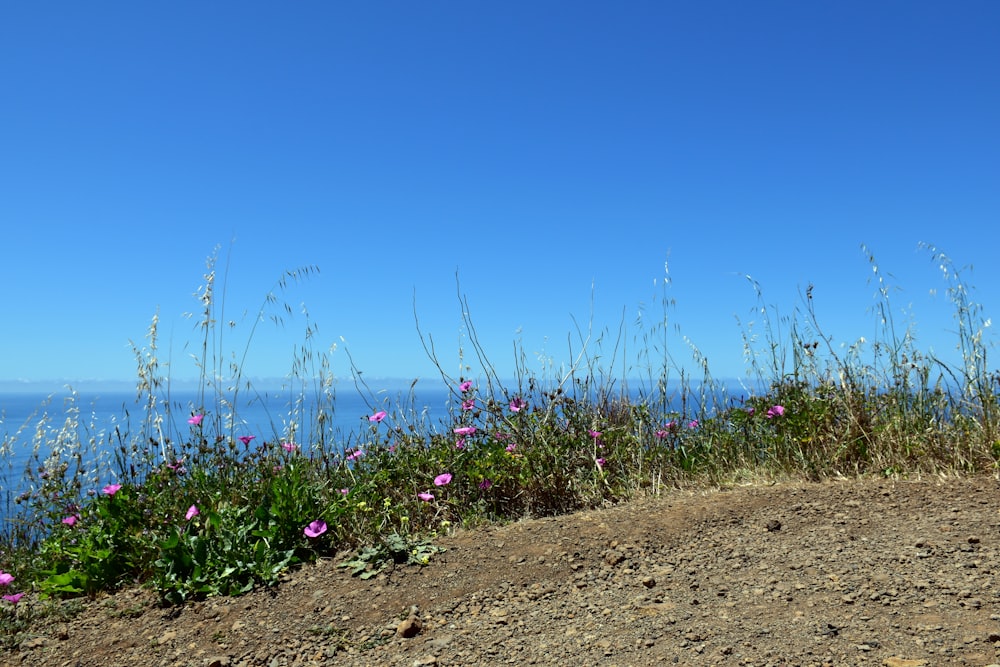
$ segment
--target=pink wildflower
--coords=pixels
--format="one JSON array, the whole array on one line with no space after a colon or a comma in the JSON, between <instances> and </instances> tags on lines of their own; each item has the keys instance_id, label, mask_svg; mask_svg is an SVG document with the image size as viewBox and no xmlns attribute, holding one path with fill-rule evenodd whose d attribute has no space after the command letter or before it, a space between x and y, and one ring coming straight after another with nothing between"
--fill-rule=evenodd
<instances>
[{"instance_id":1,"label":"pink wildflower","mask_svg":"<svg viewBox=\"0 0 1000 667\"><path fill-rule=\"evenodd\" d=\"M434 499L434 495L428 492L418 493L417 497L424 502L428 502Z\"/></svg>"},{"instance_id":2,"label":"pink wildflower","mask_svg":"<svg viewBox=\"0 0 1000 667\"><path fill-rule=\"evenodd\" d=\"M107 495L112 496L116 494L123 486L120 484L110 484L102 488L102 492Z\"/></svg>"},{"instance_id":3,"label":"pink wildflower","mask_svg":"<svg viewBox=\"0 0 1000 667\"><path fill-rule=\"evenodd\" d=\"M446 485L450 483L452 479L452 475L449 473L444 473L437 476L434 480L434 486L442 486Z\"/></svg>"},{"instance_id":4,"label":"pink wildflower","mask_svg":"<svg viewBox=\"0 0 1000 667\"><path fill-rule=\"evenodd\" d=\"M473 435L476 431L476 427L472 426L454 427L453 432L457 435L462 436Z\"/></svg>"},{"instance_id":5,"label":"pink wildflower","mask_svg":"<svg viewBox=\"0 0 1000 667\"><path fill-rule=\"evenodd\" d=\"M327 532L328 526L323 520L315 520L306 526L303 531L305 536L311 538L315 538Z\"/></svg>"},{"instance_id":6,"label":"pink wildflower","mask_svg":"<svg viewBox=\"0 0 1000 667\"><path fill-rule=\"evenodd\" d=\"M384 420L387 415L386 411L380 410L368 417L368 420L373 423L379 423Z\"/></svg>"},{"instance_id":7,"label":"pink wildflower","mask_svg":"<svg viewBox=\"0 0 1000 667\"><path fill-rule=\"evenodd\" d=\"M194 426L198 426L202 423L204 416L203 414L194 414L187 420L189 424Z\"/></svg>"},{"instance_id":8,"label":"pink wildflower","mask_svg":"<svg viewBox=\"0 0 1000 667\"><path fill-rule=\"evenodd\" d=\"M471 389L473 384L472 381L465 381L459 384L459 388L462 393L466 392Z\"/></svg>"}]
</instances>

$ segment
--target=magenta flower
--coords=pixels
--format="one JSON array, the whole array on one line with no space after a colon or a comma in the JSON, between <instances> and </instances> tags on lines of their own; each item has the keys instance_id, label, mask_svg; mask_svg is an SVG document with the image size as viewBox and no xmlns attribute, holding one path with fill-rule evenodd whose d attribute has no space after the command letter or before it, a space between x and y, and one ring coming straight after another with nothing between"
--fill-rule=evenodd
<instances>
[{"instance_id":1,"label":"magenta flower","mask_svg":"<svg viewBox=\"0 0 1000 667\"><path fill-rule=\"evenodd\" d=\"M196 516L199 516L200 512L196 505L191 505L185 514L185 519L189 521Z\"/></svg>"},{"instance_id":2,"label":"magenta flower","mask_svg":"<svg viewBox=\"0 0 1000 667\"><path fill-rule=\"evenodd\" d=\"M298 447L294 443L286 442L287 443L282 443L282 447L285 451L290 453L295 451Z\"/></svg>"},{"instance_id":3,"label":"magenta flower","mask_svg":"<svg viewBox=\"0 0 1000 667\"><path fill-rule=\"evenodd\" d=\"M237 439L246 446L249 445L250 442L255 439L255 436L251 435L248 436L244 435L245 436L241 436Z\"/></svg>"},{"instance_id":4,"label":"magenta flower","mask_svg":"<svg viewBox=\"0 0 1000 667\"><path fill-rule=\"evenodd\" d=\"M601 437L602 436L602 432L591 429L588 429L588 433L592 438L596 439Z\"/></svg>"},{"instance_id":5,"label":"magenta flower","mask_svg":"<svg viewBox=\"0 0 1000 667\"><path fill-rule=\"evenodd\" d=\"M359 449L348 455L347 454L346 460L350 461L354 461L360 459L363 455L365 451Z\"/></svg>"},{"instance_id":6,"label":"magenta flower","mask_svg":"<svg viewBox=\"0 0 1000 667\"><path fill-rule=\"evenodd\" d=\"M463 411L467 411L475 409L475 399L470 398L462 401L461 408Z\"/></svg>"},{"instance_id":7,"label":"magenta flower","mask_svg":"<svg viewBox=\"0 0 1000 667\"><path fill-rule=\"evenodd\" d=\"M527 403L521 397L516 397L510 401L509 407L510 411L516 413L527 407Z\"/></svg>"},{"instance_id":8,"label":"magenta flower","mask_svg":"<svg viewBox=\"0 0 1000 667\"><path fill-rule=\"evenodd\" d=\"M303 529L304 535L309 538L315 538L327 532L328 526L323 520L315 520Z\"/></svg>"},{"instance_id":9,"label":"magenta flower","mask_svg":"<svg viewBox=\"0 0 1000 667\"><path fill-rule=\"evenodd\" d=\"M489 478L484 478L478 485L480 490L488 490L494 484Z\"/></svg>"},{"instance_id":10,"label":"magenta flower","mask_svg":"<svg viewBox=\"0 0 1000 667\"><path fill-rule=\"evenodd\" d=\"M62 523L66 525L71 526L75 525L79 519L79 515L71 515L62 519Z\"/></svg>"},{"instance_id":11,"label":"magenta flower","mask_svg":"<svg viewBox=\"0 0 1000 667\"><path fill-rule=\"evenodd\" d=\"M452 479L452 475L449 473L443 473L434 478L434 486L442 486L446 485L450 483Z\"/></svg>"},{"instance_id":12,"label":"magenta flower","mask_svg":"<svg viewBox=\"0 0 1000 667\"><path fill-rule=\"evenodd\" d=\"M459 437L456 441L455 448L459 450L465 449L466 445L466 443L465 438L464 438Z\"/></svg>"},{"instance_id":13,"label":"magenta flower","mask_svg":"<svg viewBox=\"0 0 1000 667\"><path fill-rule=\"evenodd\" d=\"M598 467L601 468L606 464L606 459L602 458L597 458L595 461Z\"/></svg>"},{"instance_id":14,"label":"magenta flower","mask_svg":"<svg viewBox=\"0 0 1000 667\"><path fill-rule=\"evenodd\" d=\"M4 572L0 569L0 586L6 586L13 582L15 578L11 574Z\"/></svg>"},{"instance_id":15,"label":"magenta flower","mask_svg":"<svg viewBox=\"0 0 1000 667\"><path fill-rule=\"evenodd\" d=\"M349 491L349 489L347 488L342 488L341 490L340 488L340 493L345 496L348 495Z\"/></svg>"},{"instance_id":16,"label":"magenta flower","mask_svg":"<svg viewBox=\"0 0 1000 667\"><path fill-rule=\"evenodd\" d=\"M452 431L457 435L462 436L473 435L476 431L476 427L472 426L464 426L462 427L457 427Z\"/></svg>"},{"instance_id":17,"label":"magenta flower","mask_svg":"<svg viewBox=\"0 0 1000 667\"><path fill-rule=\"evenodd\" d=\"M203 414L196 414L187 419L188 423L194 426L198 426L202 423L204 416Z\"/></svg>"},{"instance_id":18,"label":"magenta flower","mask_svg":"<svg viewBox=\"0 0 1000 667\"><path fill-rule=\"evenodd\" d=\"M102 488L102 492L107 495L112 496L116 494L123 486L120 484L110 484Z\"/></svg>"},{"instance_id":19,"label":"magenta flower","mask_svg":"<svg viewBox=\"0 0 1000 667\"><path fill-rule=\"evenodd\" d=\"M785 410L784 406L780 405L775 405L768 409L766 414L766 418L771 419L776 417L780 417L784 415Z\"/></svg>"},{"instance_id":20,"label":"magenta flower","mask_svg":"<svg viewBox=\"0 0 1000 667\"><path fill-rule=\"evenodd\" d=\"M749 416L753 416L755 413L755 409L754 407L750 407L747 409L747 413Z\"/></svg>"},{"instance_id":21,"label":"magenta flower","mask_svg":"<svg viewBox=\"0 0 1000 667\"><path fill-rule=\"evenodd\" d=\"M671 420L664 425L664 428L668 430L674 429L676 426L676 422Z\"/></svg>"},{"instance_id":22,"label":"magenta flower","mask_svg":"<svg viewBox=\"0 0 1000 667\"><path fill-rule=\"evenodd\" d=\"M655 433L655 437L662 439L668 436L669 434L670 433L666 430L662 429L661 430L657 430Z\"/></svg>"},{"instance_id":23,"label":"magenta flower","mask_svg":"<svg viewBox=\"0 0 1000 667\"><path fill-rule=\"evenodd\" d=\"M380 410L368 417L368 420L373 423L379 423L384 420L387 415L386 411Z\"/></svg>"},{"instance_id":24,"label":"magenta flower","mask_svg":"<svg viewBox=\"0 0 1000 667\"><path fill-rule=\"evenodd\" d=\"M417 497L424 502L428 502L434 500L434 495L428 492L424 492L417 494Z\"/></svg>"},{"instance_id":25,"label":"magenta flower","mask_svg":"<svg viewBox=\"0 0 1000 667\"><path fill-rule=\"evenodd\" d=\"M695 419L696 420L691 420L688 424L688 428L692 429L696 429L699 425L699 421Z\"/></svg>"},{"instance_id":26,"label":"magenta flower","mask_svg":"<svg viewBox=\"0 0 1000 667\"><path fill-rule=\"evenodd\" d=\"M466 392L470 390L473 384L472 381L465 381L460 383L459 387L461 392Z\"/></svg>"},{"instance_id":27,"label":"magenta flower","mask_svg":"<svg viewBox=\"0 0 1000 667\"><path fill-rule=\"evenodd\" d=\"M2 599L6 601L16 605L24 595L24 592L8 595L3 595Z\"/></svg>"},{"instance_id":28,"label":"magenta flower","mask_svg":"<svg viewBox=\"0 0 1000 667\"><path fill-rule=\"evenodd\" d=\"M506 446L505 450L508 452L514 452L517 446L516 443L511 443Z\"/></svg>"}]
</instances>

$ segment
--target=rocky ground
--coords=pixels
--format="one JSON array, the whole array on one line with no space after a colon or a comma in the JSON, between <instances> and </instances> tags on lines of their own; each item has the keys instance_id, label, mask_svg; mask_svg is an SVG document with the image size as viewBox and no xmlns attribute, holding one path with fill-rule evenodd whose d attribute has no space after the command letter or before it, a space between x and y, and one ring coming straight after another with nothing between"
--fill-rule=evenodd
<instances>
[{"instance_id":1,"label":"rocky ground","mask_svg":"<svg viewBox=\"0 0 1000 667\"><path fill-rule=\"evenodd\" d=\"M280 587L233 599L213 599L174 609L158 608L151 593L136 589L91 602L73 619L44 626L14 652L0 653L2 664L44 666L188 665L198 667L352 665L887 665L897 667L946 664L984 666L1000 662L1000 484L993 476L969 479L877 480L743 487L711 492L681 492L612 508L459 533L438 542L449 549L423 568L405 567L367 581L351 578L331 560L293 572Z\"/></svg>"}]
</instances>

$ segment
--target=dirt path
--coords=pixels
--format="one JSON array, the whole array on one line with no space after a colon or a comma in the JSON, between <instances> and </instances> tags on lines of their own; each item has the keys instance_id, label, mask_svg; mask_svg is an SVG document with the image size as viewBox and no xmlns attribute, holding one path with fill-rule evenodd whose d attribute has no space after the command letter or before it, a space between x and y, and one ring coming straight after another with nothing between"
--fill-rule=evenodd
<instances>
[{"instance_id":1,"label":"dirt path","mask_svg":"<svg viewBox=\"0 0 1000 667\"><path fill-rule=\"evenodd\" d=\"M350 578L331 561L301 569L275 591L259 591L239 599L214 599L175 611L156 608L149 592L129 591L95 602L72 621L48 628L17 651L0 655L4 664L43 666L191 665L199 667L347 665L888 665L897 667L946 664L984 666L1000 662L1000 485L993 476L959 480L857 481L751 487L708 493L681 493L613 508L462 533L439 542L449 550L423 569L405 568L369 581ZM415 605L414 622L400 624Z\"/></svg>"}]
</instances>

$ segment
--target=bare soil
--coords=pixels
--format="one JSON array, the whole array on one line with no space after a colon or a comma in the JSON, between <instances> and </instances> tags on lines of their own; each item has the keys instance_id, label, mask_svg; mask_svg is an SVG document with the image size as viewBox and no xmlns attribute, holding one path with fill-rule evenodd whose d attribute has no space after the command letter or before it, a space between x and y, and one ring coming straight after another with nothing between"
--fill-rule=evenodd
<instances>
[{"instance_id":1,"label":"bare soil","mask_svg":"<svg viewBox=\"0 0 1000 667\"><path fill-rule=\"evenodd\" d=\"M0 663L33 666L189 665L198 667L352 665L887 665L893 667L946 664L984 666L1000 662L1000 483L993 477L907 481L862 480L741 487L715 491L681 492L606 509L460 532L438 542L449 549L423 568L401 567L368 581L352 578L331 559L290 573L280 586L233 599L211 599L177 608L159 608L152 593L138 588L89 602L72 620L44 625L15 651L0 654Z\"/></svg>"}]
</instances>

